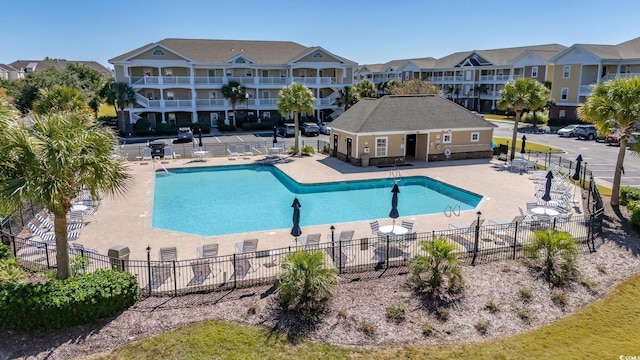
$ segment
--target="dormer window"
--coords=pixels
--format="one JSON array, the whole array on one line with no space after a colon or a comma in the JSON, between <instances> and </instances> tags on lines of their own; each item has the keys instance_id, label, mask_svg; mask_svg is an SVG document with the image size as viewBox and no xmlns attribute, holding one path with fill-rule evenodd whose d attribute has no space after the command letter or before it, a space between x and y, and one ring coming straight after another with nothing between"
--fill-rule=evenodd
<instances>
[{"instance_id":1,"label":"dormer window","mask_svg":"<svg viewBox=\"0 0 640 360\"><path fill-rule=\"evenodd\" d=\"M246 62L244 58L240 58L236 59L235 63L244 63Z\"/></svg>"},{"instance_id":2,"label":"dormer window","mask_svg":"<svg viewBox=\"0 0 640 360\"><path fill-rule=\"evenodd\" d=\"M322 59L324 57L322 53L318 52L316 52L313 56L314 59Z\"/></svg>"},{"instance_id":3,"label":"dormer window","mask_svg":"<svg viewBox=\"0 0 640 360\"><path fill-rule=\"evenodd\" d=\"M152 55L155 56L165 56L165 54L162 50L158 49L157 49L153 51Z\"/></svg>"}]
</instances>

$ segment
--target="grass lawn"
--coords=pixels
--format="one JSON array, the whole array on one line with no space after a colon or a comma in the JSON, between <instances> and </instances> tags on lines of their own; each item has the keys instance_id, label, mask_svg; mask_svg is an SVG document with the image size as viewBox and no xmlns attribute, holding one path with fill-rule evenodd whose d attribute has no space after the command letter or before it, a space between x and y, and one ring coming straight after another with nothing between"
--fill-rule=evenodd
<instances>
[{"instance_id":1,"label":"grass lawn","mask_svg":"<svg viewBox=\"0 0 640 360\"><path fill-rule=\"evenodd\" d=\"M566 318L527 333L488 342L441 346L404 346L373 350L363 350L306 341L288 341L286 336L259 328L212 321L207 321L173 330L143 341L130 344L116 350L106 358L115 359L190 359L213 358L236 359L343 359L347 358L366 359L551 359L617 359L622 355L631 356L639 354L637 332L640 326L640 275L627 281L610 292L605 298Z\"/></svg>"},{"instance_id":2,"label":"grass lawn","mask_svg":"<svg viewBox=\"0 0 640 360\"><path fill-rule=\"evenodd\" d=\"M538 144L534 142L526 141L526 150L530 151L545 152L550 152L548 151L557 152L561 152L562 149L545 145ZM494 137L493 140L496 144L506 144L507 142L511 142L511 139L509 138ZM516 148L518 152L521 148L521 139L516 140ZM509 148L511 145L509 143Z\"/></svg>"}]
</instances>

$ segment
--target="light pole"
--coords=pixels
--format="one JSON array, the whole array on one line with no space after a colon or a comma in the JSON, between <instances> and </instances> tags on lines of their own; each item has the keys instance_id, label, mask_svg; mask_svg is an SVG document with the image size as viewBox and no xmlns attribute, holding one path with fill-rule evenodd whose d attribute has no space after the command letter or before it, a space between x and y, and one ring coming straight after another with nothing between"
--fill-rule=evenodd
<instances>
[{"instance_id":1,"label":"light pole","mask_svg":"<svg viewBox=\"0 0 640 360\"><path fill-rule=\"evenodd\" d=\"M475 233L474 252L472 260L472 265L476 264L475 263L476 257L478 250L479 243L480 223L482 213L479 211L476 213L477 217Z\"/></svg>"},{"instance_id":2,"label":"light pole","mask_svg":"<svg viewBox=\"0 0 640 360\"><path fill-rule=\"evenodd\" d=\"M248 103L249 97L250 97L248 93L245 93L246 109L247 114L246 115L245 122L248 118Z\"/></svg>"}]
</instances>

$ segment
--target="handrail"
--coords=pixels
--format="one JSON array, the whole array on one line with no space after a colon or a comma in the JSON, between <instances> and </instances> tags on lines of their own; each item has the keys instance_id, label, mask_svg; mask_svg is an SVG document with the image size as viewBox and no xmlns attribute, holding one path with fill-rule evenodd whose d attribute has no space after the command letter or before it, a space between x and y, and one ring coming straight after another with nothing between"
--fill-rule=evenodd
<instances>
[{"instance_id":1,"label":"handrail","mask_svg":"<svg viewBox=\"0 0 640 360\"><path fill-rule=\"evenodd\" d=\"M452 213L452 207L450 205L446 205L448 206L444 209L444 215L448 217L451 217Z\"/></svg>"}]
</instances>

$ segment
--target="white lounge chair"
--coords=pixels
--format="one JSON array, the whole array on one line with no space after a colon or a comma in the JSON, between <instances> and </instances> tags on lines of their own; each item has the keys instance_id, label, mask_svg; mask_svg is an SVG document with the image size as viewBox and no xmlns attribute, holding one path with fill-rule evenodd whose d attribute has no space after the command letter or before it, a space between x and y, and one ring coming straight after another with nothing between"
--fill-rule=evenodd
<instances>
[{"instance_id":1,"label":"white lounge chair","mask_svg":"<svg viewBox=\"0 0 640 360\"><path fill-rule=\"evenodd\" d=\"M234 160L240 155L237 150L237 146L235 145L229 145L229 147L227 150L229 157L230 160Z\"/></svg>"},{"instance_id":2,"label":"white lounge chair","mask_svg":"<svg viewBox=\"0 0 640 360\"><path fill-rule=\"evenodd\" d=\"M165 160L169 160L173 159L173 154L171 147L165 147L164 150L164 158Z\"/></svg>"},{"instance_id":3,"label":"white lounge chair","mask_svg":"<svg viewBox=\"0 0 640 360\"><path fill-rule=\"evenodd\" d=\"M254 153L250 144L245 144L244 147L243 157L244 159L248 159L250 157L254 155Z\"/></svg>"},{"instance_id":4,"label":"white lounge chair","mask_svg":"<svg viewBox=\"0 0 640 360\"><path fill-rule=\"evenodd\" d=\"M201 247L197 248L199 258L204 258L217 257L218 253L218 245L217 243L214 243L210 244L206 244Z\"/></svg>"},{"instance_id":5,"label":"white lounge chair","mask_svg":"<svg viewBox=\"0 0 640 360\"><path fill-rule=\"evenodd\" d=\"M146 147L146 148L143 149L143 154L142 159L143 161L148 160L152 160L151 148Z\"/></svg>"},{"instance_id":6,"label":"white lounge chair","mask_svg":"<svg viewBox=\"0 0 640 360\"><path fill-rule=\"evenodd\" d=\"M160 248L159 253L160 262L161 261L177 261L178 259L177 252L177 248L175 247L167 247L163 248Z\"/></svg>"},{"instance_id":7,"label":"white lounge chair","mask_svg":"<svg viewBox=\"0 0 640 360\"><path fill-rule=\"evenodd\" d=\"M255 252L257 251L258 239L247 239L242 242L236 243L236 249L241 253L248 253Z\"/></svg>"}]
</instances>

